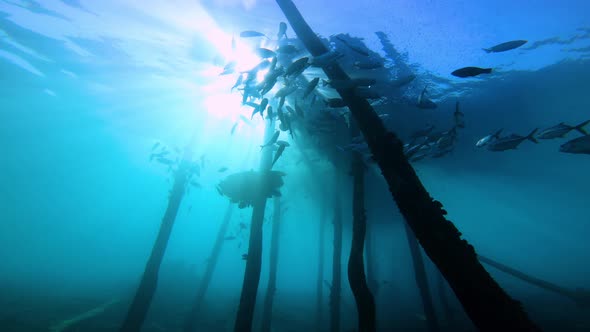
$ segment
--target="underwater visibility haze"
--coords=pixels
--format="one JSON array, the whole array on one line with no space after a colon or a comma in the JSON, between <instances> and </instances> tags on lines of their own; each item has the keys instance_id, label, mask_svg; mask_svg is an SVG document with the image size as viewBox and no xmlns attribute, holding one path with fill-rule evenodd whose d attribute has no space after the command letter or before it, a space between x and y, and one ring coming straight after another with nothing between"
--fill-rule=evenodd
<instances>
[{"instance_id":1,"label":"underwater visibility haze","mask_svg":"<svg viewBox=\"0 0 590 332\"><path fill-rule=\"evenodd\" d=\"M590 15L590 2L581 0L495 1L173 0L0 0L0 332L73 331L169 332L412 331L590 331Z\"/></svg>"}]
</instances>

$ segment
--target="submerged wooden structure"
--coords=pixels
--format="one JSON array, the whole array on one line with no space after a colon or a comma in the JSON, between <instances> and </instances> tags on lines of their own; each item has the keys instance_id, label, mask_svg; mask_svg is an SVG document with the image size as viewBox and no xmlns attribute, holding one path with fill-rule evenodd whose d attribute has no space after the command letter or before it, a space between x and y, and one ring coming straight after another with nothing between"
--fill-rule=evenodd
<instances>
[{"instance_id":1,"label":"submerged wooden structure","mask_svg":"<svg viewBox=\"0 0 590 332\"><path fill-rule=\"evenodd\" d=\"M536 278L477 254L451 222L445 218L446 213L441 203L432 198L422 184L403 152L402 142L395 134L387 130L371 105L363 98L356 95L352 89L336 89L352 115L351 136L362 134L406 222L406 233L414 267L416 282L420 293L429 331L434 332L440 331L420 246L440 271L438 286L447 322L454 321L445 291L446 280L472 322L480 331L540 331L539 327L531 321L519 303L513 299L497 284L479 262L484 262L525 281L572 298L581 306L589 303L587 293L570 291ZM367 227L364 202L365 198L364 162L358 153L352 153L352 212L353 225L351 249L348 259L348 281L356 302L359 332L375 332L377 328L375 299L373 294L377 289L373 268L369 263L369 281L365 272L365 246ZM168 207L141 282L121 328L120 332L139 332L156 288L158 272L186 184L188 164L183 162L176 172ZM241 295L234 326L234 332L249 332L253 330L253 318L261 274L263 233L262 228L268 196L261 191L266 178L262 175L252 206L249 244ZM332 279L329 289L329 331L341 332L343 200L338 194L334 194L332 205L333 240ZM276 287L281 209L279 197L275 197L271 245L269 281L264 300L261 331L271 332L273 300ZM185 332L199 332L198 319L204 295L207 290L231 215L232 207L231 202L222 223L208 264L184 328ZM276 0L301 42L314 57L329 51L307 24L291 0ZM319 220L320 239L317 288L318 292L316 326L320 330L324 327L322 314L323 296L324 242L325 220ZM330 80L346 81L351 79L337 63L322 68ZM263 148L258 173L264 174L272 169L272 148ZM265 143L275 131L275 121L271 117L266 124ZM384 35L379 35L387 53L396 52ZM185 160L190 160L190 153L187 148Z\"/></svg>"}]
</instances>

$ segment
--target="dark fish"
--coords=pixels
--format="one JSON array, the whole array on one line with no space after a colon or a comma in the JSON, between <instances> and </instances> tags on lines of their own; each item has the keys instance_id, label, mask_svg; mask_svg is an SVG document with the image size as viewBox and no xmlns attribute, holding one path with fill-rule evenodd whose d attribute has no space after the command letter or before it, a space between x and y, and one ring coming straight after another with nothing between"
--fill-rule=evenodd
<instances>
[{"instance_id":1,"label":"dark fish","mask_svg":"<svg viewBox=\"0 0 590 332\"><path fill-rule=\"evenodd\" d=\"M234 89L241 85L243 81L243 77L245 77L241 74L240 74L236 82L232 87L230 91L231 92L233 92Z\"/></svg>"},{"instance_id":2,"label":"dark fish","mask_svg":"<svg viewBox=\"0 0 590 332\"><path fill-rule=\"evenodd\" d=\"M418 103L415 105L419 108L424 109L433 109L437 108L437 104L435 103L431 100L426 97L426 90L427 88L425 87L420 95L418 99Z\"/></svg>"},{"instance_id":3,"label":"dark fish","mask_svg":"<svg viewBox=\"0 0 590 332\"><path fill-rule=\"evenodd\" d=\"M416 77L417 76L413 74L409 74L409 75L404 76L390 82L393 87L399 88L408 84L412 82Z\"/></svg>"},{"instance_id":4,"label":"dark fish","mask_svg":"<svg viewBox=\"0 0 590 332\"><path fill-rule=\"evenodd\" d=\"M494 133L488 135L480 139L476 144L477 147L482 147L486 145L492 141L492 140L499 139L499 136L503 129L499 129Z\"/></svg>"},{"instance_id":5,"label":"dark fish","mask_svg":"<svg viewBox=\"0 0 590 332\"><path fill-rule=\"evenodd\" d=\"M174 161L170 159L163 157L159 157L158 156L157 161L165 165L167 165L169 166L174 164Z\"/></svg>"},{"instance_id":6,"label":"dark fish","mask_svg":"<svg viewBox=\"0 0 590 332\"><path fill-rule=\"evenodd\" d=\"M287 105L286 107L287 111L291 114L296 115L296 114L295 110L291 107Z\"/></svg>"},{"instance_id":7,"label":"dark fish","mask_svg":"<svg viewBox=\"0 0 590 332\"><path fill-rule=\"evenodd\" d=\"M450 148L454 143L456 139L456 127L454 127L454 128L444 133L442 137L439 138L436 142L436 146L437 146L439 150L445 150Z\"/></svg>"},{"instance_id":8,"label":"dark fish","mask_svg":"<svg viewBox=\"0 0 590 332\"><path fill-rule=\"evenodd\" d=\"M590 135L586 135L573 139L561 145L559 150L560 152L576 154L590 154Z\"/></svg>"},{"instance_id":9,"label":"dark fish","mask_svg":"<svg viewBox=\"0 0 590 332\"><path fill-rule=\"evenodd\" d=\"M295 84L291 84L293 85L289 85L282 88L278 91L276 92L275 97L278 98L286 97L294 92L298 89L298 86Z\"/></svg>"},{"instance_id":10,"label":"dark fish","mask_svg":"<svg viewBox=\"0 0 590 332\"><path fill-rule=\"evenodd\" d=\"M566 124L562 122L552 127L545 129L538 134L537 138L541 139L545 139L562 138L572 130L576 130L584 135L589 135L584 128L590 121L588 120L576 126L571 126Z\"/></svg>"},{"instance_id":11,"label":"dark fish","mask_svg":"<svg viewBox=\"0 0 590 332\"><path fill-rule=\"evenodd\" d=\"M281 96L280 99L278 106L279 111L281 109L282 109L283 106L286 100L286 96Z\"/></svg>"},{"instance_id":12,"label":"dark fish","mask_svg":"<svg viewBox=\"0 0 590 332\"><path fill-rule=\"evenodd\" d=\"M349 48L354 51L364 56L369 56L369 54L367 50L363 48L359 47L356 46L351 44L341 36L336 36L336 40L337 38L339 40Z\"/></svg>"},{"instance_id":13,"label":"dark fish","mask_svg":"<svg viewBox=\"0 0 590 332\"><path fill-rule=\"evenodd\" d=\"M279 145L279 147L276 153L275 154L274 158L272 162L271 167L272 168L276 162L280 157L284 151L287 146L288 145Z\"/></svg>"},{"instance_id":14,"label":"dark fish","mask_svg":"<svg viewBox=\"0 0 590 332\"><path fill-rule=\"evenodd\" d=\"M315 67L324 67L328 66L338 59L344 56L345 55L341 53L336 51L329 51L325 53L318 56L313 57L310 64Z\"/></svg>"},{"instance_id":15,"label":"dark fish","mask_svg":"<svg viewBox=\"0 0 590 332\"><path fill-rule=\"evenodd\" d=\"M512 149L516 149L520 143L527 139L535 143L538 143L534 136L538 129L534 129L530 134L526 136L522 136L513 134L506 137L498 138L487 145L487 149L491 151L503 151Z\"/></svg>"},{"instance_id":16,"label":"dark fish","mask_svg":"<svg viewBox=\"0 0 590 332\"><path fill-rule=\"evenodd\" d=\"M371 78L354 78L356 79L340 80L331 80L329 81L323 80L323 86L329 85L335 89L352 89L358 87L365 87L373 85L376 83L376 80Z\"/></svg>"},{"instance_id":17,"label":"dark fish","mask_svg":"<svg viewBox=\"0 0 590 332\"><path fill-rule=\"evenodd\" d=\"M260 32L251 30L245 30L247 31L243 31L240 33L240 37L243 38L262 37L266 37L266 35Z\"/></svg>"},{"instance_id":18,"label":"dark fish","mask_svg":"<svg viewBox=\"0 0 590 332\"><path fill-rule=\"evenodd\" d=\"M457 101L456 104L456 108L454 114L453 112L455 124L458 128L465 128L464 115L460 110L459 103L459 101Z\"/></svg>"},{"instance_id":19,"label":"dark fish","mask_svg":"<svg viewBox=\"0 0 590 332\"><path fill-rule=\"evenodd\" d=\"M467 67L466 67L459 69L452 72L451 75L458 77L464 78L469 77L473 77L482 74L489 74L492 72L492 68Z\"/></svg>"},{"instance_id":20,"label":"dark fish","mask_svg":"<svg viewBox=\"0 0 590 332\"><path fill-rule=\"evenodd\" d=\"M482 49L488 53L496 53L503 52L517 48L523 45L528 42L525 40L513 40L515 41L511 41L499 44L489 48L484 48Z\"/></svg>"},{"instance_id":21,"label":"dark fish","mask_svg":"<svg viewBox=\"0 0 590 332\"><path fill-rule=\"evenodd\" d=\"M277 140L276 144L280 146L284 146L283 145L287 147L291 146L290 145L288 142L281 140Z\"/></svg>"},{"instance_id":22,"label":"dark fish","mask_svg":"<svg viewBox=\"0 0 590 332\"><path fill-rule=\"evenodd\" d=\"M363 70L369 70L381 68L383 67L383 62L379 61L358 61L354 62L353 67Z\"/></svg>"},{"instance_id":23,"label":"dark fish","mask_svg":"<svg viewBox=\"0 0 590 332\"><path fill-rule=\"evenodd\" d=\"M243 73L247 73L248 77L247 82L252 81L255 79L258 72L264 70L268 68L272 65L271 61L269 61L265 59L266 60L263 60L258 64L249 70L242 72ZM264 56L265 51L261 50L266 50L272 52L272 51L266 49L260 48L255 51L259 56L263 58L268 58ZM273 56L268 56L269 59Z\"/></svg>"},{"instance_id":24,"label":"dark fish","mask_svg":"<svg viewBox=\"0 0 590 332\"><path fill-rule=\"evenodd\" d=\"M276 52L280 54L293 54L298 52L298 50L294 45L288 44L279 47Z\"/></svg>"},{"instance_id":25,"label":"dark fish","mask_svg":"<svg viewBox=\"0 0 590 332\"><path fill-rule=\"evenodd\" d=\"M295 61L290 65L286 68L284 76L286 77L291 76L297 76L307 68L309 64L308 63L309 58L307 57L303 57Z\"/></svg>"},{"instance_id":26,"label":"dark fish","mask_svg":"<svg viewBox=\"0 0 590 332\"><path fill-rule=\"evenodd\" d=\"M415 139L426 136L432 132L433 129L434 131L434 125L431 125L423 129L417 130L410 135L410 137L411 139Z\"/></svg>"},{"instance_id":27,"label":"dark fish","mask_svg":"<svg viewBox=\"0 0 590 332\"><path fill-rule=\"evenodd\" d=\"M272 119L274 116L272 105L271 107L270 104L267 108L267 119Z\"/></svg>"},{"instance_id":28,"label":"dark fish","mask_svg":"<svg viewBox=\"0 0 590 332\"><path fill-rule=\"evenodd\" d=\"M232 61L225 65L223 71L219 74L222 75L226 75L234 73L235 71L236 62L234 61Z\"/></svg>"},{"instance_id":29,"label":"dark fish","mask_svg":"<svg viewBox=\"0 0 590 332\"><path fill-rule=\"evenodd\" d=\"M242 257L243 260L247 260L248 258L248 254L243 254Z\"/></svg>"},{"instance_id":30,"label":"dark fish","mask_svg":"<svg viewBox=\"0 0 590 332\"><path fill-rule=\"evenodd\" d=\"M267 106L269 101L268 100L267 98L263 98L261 102L259 107L259 111L261 115L262 117L263 115L263 113Z\"/></svg>"},{"instance_id":31,"label":"dark fish","mask_svg":"<svg viewBox=\"0 0 590 332\"><path fill-rule=\"evenodd\" d=\"M347 105L342 98L329 98L324 101L327 107L336 108L346 107Z\"/></svg>"},{"instance_id":32,"label":"dark fish","mask_svg":"<svg viewBox=\"0 0 590 332\"><path fill-rule=\"evenodd\" d=\"M228 170L228 168L226 167L222 167L218 169L218 172L222 173Z\"/></svg>"},{"instance_id":33,"label":"dark fish","mask_svg":"<svg viewBox=\"0 0 590 332\"><path fill-rule=\"evenodd\" d=\"M268 146L271 146L276 143L277 140L280 134L280 131L275 131L275 132L269 141L263 145L259 146L261 147L261 149Z\"/></svg>"},{"instance_id":34,"label":"dark fish","mask_svg":"<svg viewBox=\"0 0 590 332\"><path fill-rule=\"evenodd\" d=\"M314 91L319 82L319 77L316 77L309 82L305 90L304 89L303 97L301 98L305 99L310 93Z\"/></svg>"},{"instance_id":35,"label":"dark fish","mask_svg":"<svg viewBox=\"0 0 590 332\"><path fill-rule=\"evenodd\" d=\"M303 119L304 118L304 114L303 109L302 110L300 106L299 106L297 102L295 104L295 110L297 115Z\"/></svg>"},{"instance_id":36,"label":"dark fish","mask_svg":"<svg viewBox=\"0 0 590 332\"><path fill-rule=\"evenodd\" d=\"M274 51L264 48L257 48L256 50L255 48L255 53L260 57L265 59L270 58L272 58L276 56L276 54Z\"/></svg>"},{"instance_id":37,"label":"dark fish","mask_svg":"<svg viewBox=\"0 0 590 332\"><path fill-rule=\"evenodd\" d=\"M281 39L282 37L287 38L286 32L287 30L287 24L284 22L280 22L279 25L279 29L277 35L277 39Z\"/></svg>"}]
</instances>

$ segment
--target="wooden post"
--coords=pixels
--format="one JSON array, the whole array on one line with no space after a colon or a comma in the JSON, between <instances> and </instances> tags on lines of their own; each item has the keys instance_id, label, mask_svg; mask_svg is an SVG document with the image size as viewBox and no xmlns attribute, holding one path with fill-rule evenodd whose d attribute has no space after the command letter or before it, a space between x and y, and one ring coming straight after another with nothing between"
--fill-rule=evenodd
<instances>
[{"instance_id":1,"label":"wooden post","mask_svg":"<svg viewBox=\"0 0 590 332\"><path fill-rule=\"evenodd\" d=\"M280 240L279 242L281 221L281 204L280 197L274 197L273 199L274 207L273 212L272 229L270 251L269 280L265 297L263 310L261 330L263 332L270 332L272 323L272 309L275 291L276 291L276 280L278 260L279 248Z\"/></svg>"},{"instance_id":2,"label":"wooden post","mask_svg":"<svg viewBox=\"0 0 590 332\"><path fill-rule=\"evenodd\" d=\"M200 282L191 311L186 321L184 329L185 332L191 332L196 331L196 327L199 317L199 313L203 299L207 290L214 271L225 240L224 240L234 208L233 203L230 202L227 208L217 235L215 243L208 260L203 277Z\"/></svg>"},{"instance_id":3,"label":"wooden post","mask_svg":"<svg viewBox=\"0 0 590 332\"><path fill-rule=\"evenodd\" d=\"M144 271L141 281L124 321L120 329L121 332L138 332L140 331L151 303L151 301L156 290L159 270L172 230L179 207L183 197L188 176L188 170L192 157L192 153L189 145L186 149L182 160L178 169L176 169L173 187L170 193L168 205L161 224L160 229Z\"/></svg>"},{"instance_id":4,"label":"wooden post","mask_svg":"<svg viewBox=\"0 0 590 332\"><path fill-rule=\"evenodd\" d=\"M482 331L540 331L539 327L532 322L520 304L505 293L478 261L474 248L461 238L461 234L451 222L445 218L446 213L441 203L433 199L426 190L404 154L402 141L393 133L388 131L379 117L367 100L356 95L354 89L337 89L344 102L349 108L352 116L356 121L367 142L373 158L377 163L402 214L427 254L445 277L454 291L474 325ZM329 51L309 26L291 0L276 0L293 29L312 56L321 56ZM334 63L323 68L328 78L335 81L351 80L338 64Z\"/></svg>"}]
</instances>

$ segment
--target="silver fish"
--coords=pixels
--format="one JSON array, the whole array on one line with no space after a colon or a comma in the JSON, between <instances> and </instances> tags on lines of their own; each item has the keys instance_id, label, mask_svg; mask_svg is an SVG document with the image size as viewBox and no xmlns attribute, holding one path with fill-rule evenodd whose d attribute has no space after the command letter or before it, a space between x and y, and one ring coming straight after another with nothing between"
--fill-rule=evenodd
<instances>
[{"instance_id":1,"label":"silver fish","mask_svg":"<svg viewBox=\"0 0 590 332\"><path fill-rule=\"evenodd\" d=\"M590 135L586 135L573 139L561 145L559 150L560 152L576 154L590 154Z\"/></svg>"},{"instance_id":2,"label":"silver fish","mask_svg":"<svg viewBox=\"0 0 590 332\"><path fill-rule=\"evenodd\" d=\"M526 136L522 136L514 134L509 136L497 139L491 142L487 145L487 149L491 151L503 151L508 150L515 149L525 140L529 140L535 143L539 143L534 136L539 129L534 129L530 134Z\"/></svg>"},{"instance_id":3,"label":"silver fish","mask_svg":"<svg viewBox=\"0 0 590 332\"><path fill-rule=\"evenodd\" d=\"M588 120L576 126L571 126L566 124L562 122L556 125L549 128L543 130L538 134L537 138L542 139L562 138L571 131L575 130L579 132L584 135L589 135L584 128L590 121Z\"/></svg>"}]
</instances>

